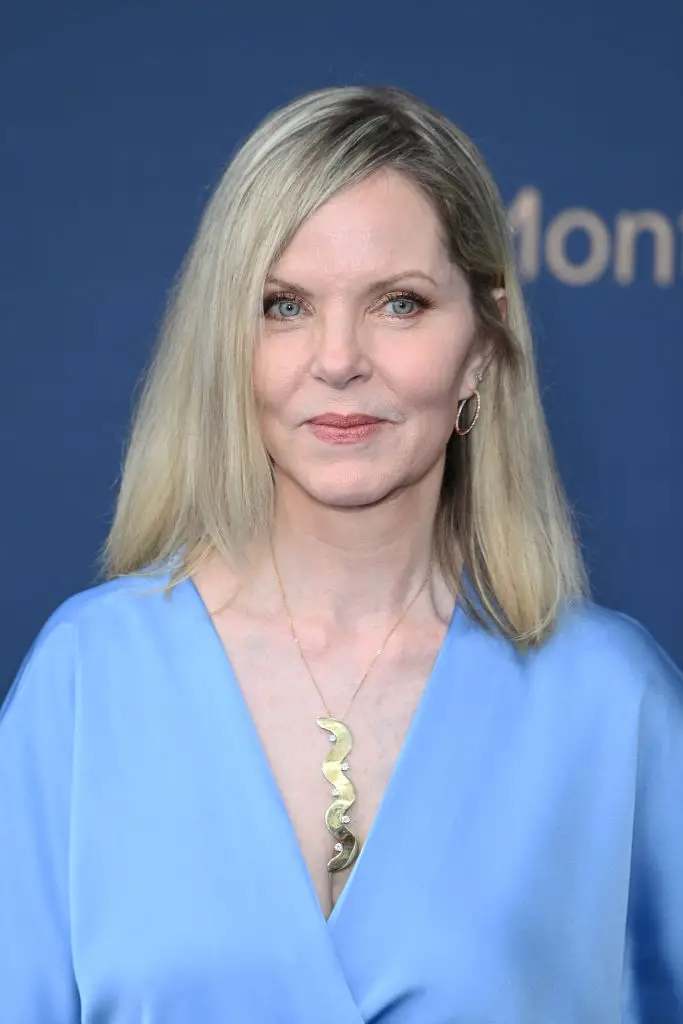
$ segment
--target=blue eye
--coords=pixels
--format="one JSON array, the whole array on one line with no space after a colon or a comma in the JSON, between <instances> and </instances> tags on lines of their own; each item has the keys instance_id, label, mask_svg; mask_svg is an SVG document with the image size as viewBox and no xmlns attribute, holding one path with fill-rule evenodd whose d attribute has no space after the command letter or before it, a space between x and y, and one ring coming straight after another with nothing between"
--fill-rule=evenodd
<instances>
[{"instance_id":1,"label":"blue eye","mask_svg":"<svg viewBox=\"0 0 683 1024\"><path fill-rule=\"evenodd\" d=\"M384 307L394 306L394 311L389 310L389 316L395 319L413 320L420 316L424 311L433 308L435 302L412 291L402 290L388 295L384 298Z\"/></svg>"},{"instance_id":2,"label":"blue eye","mask_svg":"<svg viewBox=\"0 0 683 1024\"><path fill-rule=\"evenodd\" d=\"M276 295L264 301L264 314L272 314L272 309L277 309L276 318L287 319L293 318L300 312L301 306L295 299L284 296L278 296Z\"/></svg>"},{"instance_id":3,"label":"blue eye","mask_svg":"<svg viewBox=\"0 0 683 1024\"><path fill-rule=\"evenodd\" d=\"M421 312L432 307L433 303L429 300L412 292L400 292L386 297L383 302L383 307L393 306L394 310L389 312L389 316L399 319L412 319ZM303 303L293 294L277 293L265 298L263 302L263 312L265 316L275 320L296 319L302 311Z\"/></svg>"},{"instance_id":4,"label":"blue eye","mask_svg":"<svg viewBox=\"0 0 683 1024\"><path fill-rule=\"evenodd\" d=\"M406 304L410 307L416 307L416 301L406 296L400 296L389 300L388 300L387 305L392 305L401 307L395 314L399 316L403 314L409 314L414 311L411 308L405 309Z\"/></svg>"}]
</instances>

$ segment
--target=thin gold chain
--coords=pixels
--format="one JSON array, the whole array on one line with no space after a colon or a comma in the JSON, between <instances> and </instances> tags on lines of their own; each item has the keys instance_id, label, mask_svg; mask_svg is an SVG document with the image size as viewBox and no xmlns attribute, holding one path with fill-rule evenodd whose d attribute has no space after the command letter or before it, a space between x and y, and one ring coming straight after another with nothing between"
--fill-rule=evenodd
<instances>
[{"instance_id":1,"label":"thin gold chain","mask_svg":"<svg viewBox=\"0 0 683 1024\"><path fill-rule=\"evenodd\" d=\"M428 583L434 564L430 561L426 574L419 588L396 620L373 657L351 697L340 719L345 719L355 699L370 673L376 662L383 652L388 642ZM274 569L281 595L292 639L298 650L302 661L319 695L328 717L334 717L329 708L307 660L295 629L291 612L275 555L274 549L271 544L271 551Z\"/></svg>"}]
</instances>

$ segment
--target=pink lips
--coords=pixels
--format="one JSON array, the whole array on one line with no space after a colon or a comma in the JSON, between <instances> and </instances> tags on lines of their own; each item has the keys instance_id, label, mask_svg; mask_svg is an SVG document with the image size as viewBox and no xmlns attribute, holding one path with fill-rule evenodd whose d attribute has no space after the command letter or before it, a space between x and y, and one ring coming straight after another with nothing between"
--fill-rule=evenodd
<instances>
[{"instance_id":1,"label":"pink lips","mask_svg":"<svg viewBox=\"0 0 683 1024\"><path fill-rule=\"evenodd\" d=\"M380 428L384 421L375 417L359 414L340 414L331 413L313 417L307 421L312 433L320 440L333 444L353 444L366 440Z\"/></svg>"}]
</instances>

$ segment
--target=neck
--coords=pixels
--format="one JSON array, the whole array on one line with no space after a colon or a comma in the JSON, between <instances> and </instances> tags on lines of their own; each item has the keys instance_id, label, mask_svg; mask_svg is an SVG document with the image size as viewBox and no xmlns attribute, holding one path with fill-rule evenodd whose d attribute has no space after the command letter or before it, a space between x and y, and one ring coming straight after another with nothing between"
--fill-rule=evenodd
<instances>
[{"instance_id":1,"label":"neck","mask_svg":"<svg viewBox=\"0 0 683 1024\"><path fill-rule=\"evenodd\" d=\"M390 618L399 614L419 589L432 561L434 523L438 499L438 488L417 487L403 492L375 506L360 508L332 508L313 501L285 480L277 485L273 547L287 599L297 617L345 629L352 629L364 621ZM431 601L437 613L449 616L452 599L435 573L435 578L422 596L421 601Z\"/></svg>"}]
</instances>

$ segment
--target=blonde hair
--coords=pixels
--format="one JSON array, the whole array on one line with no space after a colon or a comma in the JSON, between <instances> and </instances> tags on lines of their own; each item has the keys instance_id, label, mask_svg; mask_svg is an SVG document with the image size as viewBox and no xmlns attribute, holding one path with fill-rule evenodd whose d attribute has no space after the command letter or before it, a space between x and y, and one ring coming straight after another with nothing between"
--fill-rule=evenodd
<instances>
[{"instance_id":1,"label":"blonde hair","mask_svg":"<svg viewBox=\"0 0 683 1024\"><path fill-rule=\"evenodd\" d=\"M258 335L266 276L304 220L336 193L381 169L396 169L418 185L438 214L448 255L468 276L478 328L494 353L481 388L481 414L471 434L449 441L434 540L439 565L455 594L460 589L458 550L477 594L474 602L463 596L471 614L526 649L540 644L552 631L563 606L587 596L588 583L571 514L554 461L539 392L529 326L516 270L504 206L486 165L471 140L435 109L398 87L330 87L309 93L270 114L238 150L209 202L170 299L159 342L136 409L113 523L101 557L107 577L151 571L176 558L169 588L189 576L213 550L232 563L271 526L274 474L260 435L251 385L253 342ZM504 321L491 292L500 285L507 291L507 315Z\"/></svg>"}]
</instances>

